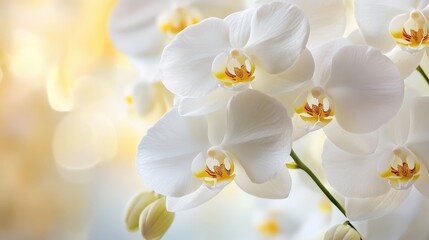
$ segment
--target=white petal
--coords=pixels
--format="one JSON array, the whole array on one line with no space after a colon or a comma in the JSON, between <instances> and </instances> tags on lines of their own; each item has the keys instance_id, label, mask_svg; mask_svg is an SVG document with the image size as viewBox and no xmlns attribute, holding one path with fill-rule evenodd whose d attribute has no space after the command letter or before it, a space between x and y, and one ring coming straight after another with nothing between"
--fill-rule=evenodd
<instances>
[{"instance_id":1,"label":"white petal","mask_svg":"<svg viewBox=\"0 0 429 240\"><path fill-rule=\"evenodd\" d=\"M175 212L190 209L199 206L204 203L208 201L217 195L221 190L222 189L212 189L214 190L208 189L205 185L201 185L195 192L189 194L182 197L167 197L166 200L166 206L167 210L171 212Z\"/></svg>"},{"instance_id":2,"label":"white petal","mask_svg":"<svg viewBox=\"0 0 429 240\"><path fill-rule=\"evenodd\" d=\"M179 197L190 193L194 191L201 185L201 181L194 177L191 170L191 166L194 159L201 152L205 152L208 148L207 125L204 117L180 117L175 107L160 119L153 127L149 129L147 135L143 138L138 147L137 160L137 165L138 171L143 180L150 188L159 193L168 196Z\"/></svg>"},{"instance_id":3,"label":"white petal","mask_svg":"<svg viewBox=\"0 0 429 240\"><path fill-rule=\"evenodd\" d=\"M360 221L383 216L384 215L391 212L399 207L404 200L408 197L410 190L396 190L392 188L390 191L385 194L375 198L346 198L346 203L345 205L347 216L350 220L356 221Z\"/></svg>"},{"instance_id":4,"label":"white petal","mask_svg":"<svg viewBox=\"0 0 429 240\"><path fill-rule=\"evenodd\" d=\"M292 180L290 174L288 170L285 165L272 179L260 184L253 183L249 178L243 168L237 163L236 172L235 183L244 191L252 195L263 198L278 199L282 199L288 197L291 187Z\"/></svg>"},{"instance_id":5,"label":"white petal","mask_svg":"<svg viewBox=\"0 0 429 240\"><path fill-rule=\"evenodd\" d=\"M253 55L268 73L274 74L282 72L288 69L294 63L305 48L309 34L309 27L308 22L303 12L296 7L287 3L277 2L261 5L257 10L253 17L251 25L251 31L249 41L245 49L251 55Z\"/></svg>"},{"instance_id":6,"label":"white petal","mask_svg":"<svg viewBox=\"0 0 429 240\"><path fill-rule=\"evenodd\" d=\"M424 51L423 50L411 53L407 51L403 51L399 46L396 46L396 47L392 49L393 50L386 54L394 63L397 67L403 79L407 78L410 74L414 72L416 68L420 63L422 59Z\"/></svg>"},{"instance_id":7,"label":"white petal","mask_svg":"<svg viewBox=\"0 0 429 240\"><path fill-rule=\"evenodd\" d=\"M116 47L121 51L138 59L143 59L148 55L160 54L164 46L164 34L157 28L156 20L158 16L170 3L169 1L165 0L156 1L144 0L137 1L129 0L120 0L112 12L109 25L109 32Z\"/></svg>"},{"instance_id":8,"label":"white petal","mask_svg":"<svg viewBox=\"0 0 429 240\"><path fill-rule=\"evenodd\" d=\"M427 121L429 118L429 97L417 97L414 101L411 106L411 118L409 138L407 144L408 148L416 155L418 159L422 160L428 167L429 165L429 125Z\"/></svg>"},{"instance_id":9,"label":"white petal","mask_svg":"<svg viewBox=\"0 0 429 240\"><path fill-rule=\"evenodd\" d=\"M428 208L429 206L427 201L415 190L411 190L407 197L399 207L383 217L372 219L368 221L368 231L369 235L364 239L426 239L429 229L426 228L426 220ZM416 229L420 229L417 232Z\"/></svg>"},{"instance_id":10,"label":"white petal","mask_svg":"<svg viewBox=\"0 0 429 240\"><path fill-rule=\"evenodd\" d=\"M233 95L234 93L233 91L229 91L223 88L219 88L205 96L197 98L183 98L179 103L179 114L183 116L191 116L204 115L221 109L226 107L229 100Z\"/></svg>"},{"instance_id":11,"label":"white petal","mask_svg":"<svg viewBox=\"0 0 429 240\"><path fill-rule=\"evenodd\" d=\"M258 71L256 72L254 81L251 84L253 88L270 94L275 94L285 92L291 92L295 90L301 86L305 81L310 80L313 75L314 69L314 61L312 56L309 50L305 49L298 59L289 69L284 72L275 75L267 73L264 71Z\"/></svg>"},{"instance_id":12,"label":"white petal","mask_svg":"<svg viewBox=\"0 0 429 240\"><path fill-rule=\"evenodd\" d=\"M333 58L331 76L325 87L327 94L332 98L335 105L335 116L339 125L348 131L358 133L364 133L374 131L393 117L398 111L402 103L404 92L404 84L397 69L390 59L383 55L377 50L373 48L365 46L352 45L341 48Z\"/></svg>"},{"instance_id":13,"label":"white petal","mask_svg":"<svg viewBox=\"0 0 429 240\"><path fill-rule=\"evenodd\" d=\"M313 81L305 81L292 91L288 92L285 92L274 95L277 100L281 102L288 112L288 113L291 118L295 113L295 103L297 98L306 92L308 92L314 85Z\"/></svg>"},{"instance_id":14,"label":"white petal","mask_svg":"<svg viewBox=\"0 0 429 240\"><path fill-rule=\"evenodd\" d=\"M326 126L323 129L328 139L338 147L350 153L357 154L370 154L374 152L377 146L378 140L378 133L377 131L364 134L356 134L346 131L338 125L335 119Z\"/></svg>"},{"instance_id":15,"label":"white petal","mask_svg":"<svg viewBox=\"0 0 429 240\"><path fill-rule=\"evenodd\" d=\"M315 62L315 66L313 79L317 85L324 85L328 81L331 74L332 60L336 53L343 47L351 44L350 40L343 38L342 38L329 42L317 48L313 52L313 57Z\"/></svg>"},{"instance_id":16,"label":"white petal","mask_svg":"<svg viewBox=\"0 0 429 240\"><path fill-rule=\"evenodd\" d=\"M251 28L251 21L253 16L255 12L254 9L251 8L247 9L247 10L235 13L225 18L225 22L228 24L230 31L230 41L231 45L235 48L243 48L246 44L249 39Z\"/></svg>"},{"instance_id":17,"label":"white petal","mask_svg":"<svg viewBox=\"0 0 429 240\"><path fill-rule=\"evenodd\" d=\"M414 8L411 4L411 0L394 1L388 0L375 1L373 0L355 0L355 16L358 24L368 44L372 45L384 52L388 52L395 47L396 44L389 32L389 26L392 19L399 14L410 12Z\"/></svg>"},{"instance_id":18,"label":"white petal","mask_svg":"<svg viewBox=\"0 0 429 240\"><path fill-rule=\"evenodd\" d=\"M179 33L173 41L165 48L161 59L160 66L162 74L162 80L168 90L176 94L186 97L200 97L205 95L214 90L218 87L218 82L211 71L214 58L220 53L225 52L230 48L229 41L229 32L227 24L222 20L213 18L209 18L197 24L188 27Z\"/></svg>"},{"instance_id":19,"label":"white petal","mask_svg":"<svg viewBox=\"0 0 429 240\"><path fill-rule=\"evenodd\" d=\"M316 47L324 43L340 37L344 34L345 29L346 25L346 11L344 2L341 0L328 0L324 1L314 0L288 0L287 2L294 4L303 10L309 21L311 30L309 39L308 46Z\"/></svg>"},{"instance_id":20,"label":"white petal","mask_svg":"<svg viewBox=\"0 0 429 240\"><path fill-rule=\"evenodd\" d=\"M213 112L209 114L205 115L207 121L208 127L208 132L209 142L210 142L212 146L217 146L221 144L225 134L227 121L227 110L226 108L219 111Z\"/></svg>"},{"instance_id":21,"label":"white petal","mask_svg":"<svg viewBox=\"0 0 429 240\"><path fill-rule=\"evenodd\" d=\"M420 176L416 182L415 181L414 185L419 192L427 198L429 198L429 173L427 168L426 165L423 164L421 167L420 172Z\"/></svg>"},{"instance_id":22,"label":"white petal","mask_svg":"<svg viewBox=\"0 0 429 240\"><path fill-rule=\"evenodd\" d=\"M267 181L273 177L283 167L285 162L289 155L291 148L291 133L292 129L291 122L286 111L280 103L274 99L254 90L247 90L238 94L231 99L228 110L227 128L224 139L222 143L223 148L231 152L238 160L245 170L251 181L255 183L262 183Z\"/></svg>"},{"instance_id":23,"label":"white petal","mask_svg":"<svg viewBox=\"0 0 429 240\"><path fill-rule=\"evenodd\" d=\"M349 153L341 150L328 140L324 144L324 150L322 154L323 165L328 181L333 188L346 197L376 197L386 193L390 188L388 182L380 177L377 171L377 162L387 157L380 153L376 153L369 155L358 155Z\"/></svg>"}]
</instances>

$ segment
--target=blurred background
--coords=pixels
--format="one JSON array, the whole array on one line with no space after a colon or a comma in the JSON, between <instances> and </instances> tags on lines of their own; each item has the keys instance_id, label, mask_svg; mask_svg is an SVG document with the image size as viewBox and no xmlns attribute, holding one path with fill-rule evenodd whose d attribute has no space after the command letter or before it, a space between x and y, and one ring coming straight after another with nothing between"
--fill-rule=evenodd
<instances>
[{"instance_id":1,"label":"blurred background","mask_svg":"<svg viewBox=\"0 0 429 240\"><path fill-rule=\"evenodd\" d=\"M137 144L147 129L162 113L161 109L145 119L138 116L126 100L129 87L139 74L114 47L108 35L107 28L109 16L115 4L115 0L0 0L0 207L0 239L141 239L140 234L127 232L123 219L124 210L129 199L138 192L148 190L139 179L134 164ZM289 205L285 202L257 200L232 186L214 200L196 209L177 214L176 220L164 238L169 239L258 239L256 223L266 223L266 211L271 205ZM270 219L262 230L269 238L280 231ZM277 210L267 210L274 218L278 218ZM255 206L260 206L262 213L254 213Z\"/></svg>"},{"instance_id":2,"label":"blurred background","mask_svg":"<svg viewBox=\"0 0 429 240\"><path fill-rule=\"evenodd\" d=\"M127 94L130 86L138 76L137 72L113 46L107 31L108 18L114 6L115 0L0 0L0 228L0 239L141 239L140 234L127 232L123 219L124 210L129 199L138 192L148 190L140 180L135 169L135 156L138 143L148 127L156 121L165 109L161 107L145 118L139 117L130 106ZM230 186L213 200L202 206L176 215L176 219L164 239L253 239L268 238L285 239L280 232L287 231L296 235L311 233L315 236L300 239L311 239L316 236L321 237L335 214L330 203L319 194L304 188L295 182L288 200L276 201L260 200L244 193L235 186ZM300 154L305 159L318 161L324 137L319 131L303 139L306 151ZM313 187L305 176L296 176L307 186ZM309 163L320 172L320 164ZM290 213L285 221L282 210ZM298 233L298 226L304 230Z\"/></svg>"}]
</instances>

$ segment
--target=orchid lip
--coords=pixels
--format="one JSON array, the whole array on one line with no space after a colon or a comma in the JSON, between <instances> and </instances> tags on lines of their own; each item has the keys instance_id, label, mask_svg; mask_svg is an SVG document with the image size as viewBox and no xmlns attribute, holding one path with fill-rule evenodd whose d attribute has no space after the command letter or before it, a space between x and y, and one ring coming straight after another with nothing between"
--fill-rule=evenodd
<instances>
[{"instance_id":1,"label":"orchid lip","mask_svg":"<svg viewBox=\"0 0 429 240\"><path fill-rule=\"evenodd\" d=\"M198 23L201 19L201 15L198 9L189 6L183 5L177 5L165 11L159 15L158 20L158 26L161 31L167 34L172 35L176 35L190 25Z\"/></svg>"},{"instance_id":2,"label":"orchid lip","mask_svg":"<svg viewBox=\"0 0 429 240\"><path fill-rule=\"evenodd\" d=\"M408 17L404 15L399 15L392 20L390 24L389 31L391 35L395 40L396 44L404 50L411 52L415 52L421 50L429 44L429 38L428 34L429 30L429 25L428 21L422 12L418 10L414 10L409 13Z\"/></svg>"},{"instance_id":3,"label":"orchid lip","mask_svg":"<svg viewBox=\"0 0 429 240\"><path fill-rule=\"evenodd\" d=\"M300 100L296 103L295 112L299 117L302 121L306 122L308 132L309 131L316 130L326 125L331 122L335 114L332 102L325 93L322 87L314 87L305 95L301 96Z\"/></svg>"},{"instance_id":4,"label":"orchid lip","mask_svg":"<svg viewBox=\"0 0 429 240\"><path fill-rule=\"evenodd\" d=\"M217 189L222 188L228 184L233 180L235 176L234 169L234 163L230 154L226 151L219 147L211 147L207 152L207 157L204 162L199 165L198 169L193 169L194 176L202 180L202 181L208 188L213 189Z\"/></svg>"},{"instance_id":5,"label":"orchid lip","mask_svg":"<svg viewBox=\"0 0 429 240\"><path fill-rule=\"evenodd\" d=\"M392 188L399 190L404 190L410 188L413 184L420 176L420 164L418 160L414 154L410 150L405 147L400 146L396 148L392 151L394 156L390 161L388 168L385 172L380 173L380 177L387 179Z\"/></svg>"},{"instance_id":6,"label":"orchid lip","mask_svg":"<svg viewBox=\"0 0 429 240\"><path fill-rule=\"evenodd\" d=\"M232 90L242 90L243 88L248 86L250 82L254 80L255 65L252 60L243 50L234 48L229 51L229 53L222 53L217 56L214 60L212 66L212 71L214 75L219 81L220 86Z\"/></svg>"}]
</instances>

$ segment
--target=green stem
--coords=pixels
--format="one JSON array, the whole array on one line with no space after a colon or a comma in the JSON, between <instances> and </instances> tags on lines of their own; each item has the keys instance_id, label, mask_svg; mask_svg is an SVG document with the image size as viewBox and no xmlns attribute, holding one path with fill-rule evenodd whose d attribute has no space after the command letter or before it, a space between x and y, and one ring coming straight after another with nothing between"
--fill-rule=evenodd
<instances>
[{"instance_id":1,"label":"green stem","mask_svg":"<svg viewBox=\"0 0 429 240\"><path fill-rule=\"evenodd\" d=\"M289 169L300 169L300 168L297 164L293 163L286 163L286 167Z\"/></svg>"},{"instance_id":2,"label":"green stem","mask_svg":"<svg viewBox=\"0 0 429 240\"><path fill-rule=\"evenodd\" d=\"M422 76L426 81L429 85L429 79L428 77L420 65L418 65L418 67L416 69Z\"/></svg>"},{"instance_id":3,"label":"green stem","mask_svg":"<svg viewBox=\"0 0 429 240\"><path fill-rule=\"evenodd\" d=\"M306 172L312 179L333 204L343 213L343 215L347 217L346 214L344 207L338 202L326 188L312 171L303 163L293 150L292 150L290 155L293 159L298 167L299 168Z\"/></svg>"},{"instance_id":4,"label":"green stem","mask_svg":"<svg viewBox=\"0 0 429 240\"><path fill-rule=\"evenodd\" d=\"M300 169L307 173L322 191L329 200L340 210L343 215L347 218L347 216L344 208L334 197L326 188L312 171L304 164L293 150L292 149L290 156L292 157L296 164L291 163L287 163L286 166L290 169ZM346 223L357 231L357 229L348 221L346 221Z\"/></svg>"}]
</instances>

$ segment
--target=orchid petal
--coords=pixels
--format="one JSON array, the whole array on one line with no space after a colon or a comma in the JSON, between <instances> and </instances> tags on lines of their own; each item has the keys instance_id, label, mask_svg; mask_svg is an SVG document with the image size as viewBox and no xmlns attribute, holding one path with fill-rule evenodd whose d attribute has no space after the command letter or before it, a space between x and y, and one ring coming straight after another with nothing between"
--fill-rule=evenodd
<instances>
[{"instance_id":1,"label":"orchid petal","mask_svg":"<svg viewBox=\"0 0 429 240\"><path fill-rule=\"evenodd\" d=\"M389 52L394 48L396 44L394 39L389 32L389 26L392 19L396 16L400 14L409 12L414 9L411 3L412 0L393 1L385 0L379 1L367 0L355 0L355 16L358 24L368 44L372 45L384 52Z\"/></svg>"},{"instance_id":2,"label":"orchid petal","mask_svg":"<svg viewBox=\"0 0 429 240\"><path fill-rule=\"evenodd\" d=\"M327 178L332 187L340 193L347 197L377 197L389 191L390 187L387 181L380 177L377 171L377 162L381 159L389 158L382 153L376 153L369 155L357 155L346 152L338 148L331 142L327 140L324 146L324 150L322 154L323 164Z\"/></svg>"},{"instance_id":3,"label":"orchid petal","mask_svg":"<svg viewBox=\"0 0 429 240\"><path fill-rule=\"evenodd\" d=\"M426 165L422 165L424 166L421 166L419 180L418 178L414 185L419 192L427 198L429 198L429 174L428 169Z\"/></svg>"},{"instance_id":4,"label":"orchid petal","mask_svg":"<svg viewBox=\"0 0 429 240\"><path fill-rule=\"evenodd\" d=\"M187 97L201 97L215 90L218 86L218 82L213 74L211 70L213 61L217 55L223 52L227 52L230 47L229 40L229 30L227 25L223 20L214 18L209 18L195 25L191 25L179 33L173 41L165 48L161 59L160 66L162 74L162 80L168 90L180 96Z\"/></svg>"},{"instance_id":5,"label":"orchid petal","mask_svg":"<svg viewBox=\"0 0 429 240\"><path fill-rule=\"evenodd\" d=\"M226 108L227 104L230 99L235 93L222 88L219 88L205 96L197 98L183 98L179 103L179 114L183 116L193 116L204 115L221 109Z\"/></svg>"},{"instance_id":6,"label":"orchid petal","mask_svg":"<svg viewBox=\"0 0 429 240\"><path fill-rule=\"evenodd\" d=\"M375 130L392 118L398 111L403 101L404 89L404 84L396 67L388 58L372 47L352 45L341 48L335 55L332 61L332 69L331 76L325 87L328 96L334 100L336 116L339 125L348 131L356 133L367 133Z\"/></svg>"},{"instance_id":7,"label":"orchid petal","mask_svg":"<svg viewBox=\"0 0 429 240\"><path fill-rule=\"evenodd\" d=\"M166 0L155 1L145 0L138 1L128 0L119 0L112 13L109 24L109 32L116 47L121 51L136 58L137 61L143 59L149 55L157 55L161 53L164 46L164 35L158 28L156 21L158 14L164 10L171 3Z\"/></svg>"},{"instance_id":8,"label":"orchid petal","mask_svg":"<svg viewBox=\"0 0 429 240\"><path fill-rule=\"evenodd\" d=\"M346 198L346 203L345 205L347 216L350 220L356 221L360 221L365 220L372 218L379 217L391 212L399 207L404 200L408 197L410 190L396 190L392 188L387 193L375 198Z\"/></svg>"},{"instance_id":9,"label":"orchid petal","mask_svg":"<svg viewBox=\"0 0 429 240\"><path fill-rule=\"evenodd\" d=\"M204 203L208 201L217 195L221 190L222 189L208 189L205 185L201 185L196 191L182 197L167 197L166 200L166 207L168 211L175 212L179 211L186 210L199 206Z\"/></svg>"},{"instance_id":10,"label":"orchid petal","mask_svg":"<svg viewBox=\"0 0 429 240\"><path fill-rule=\"evenodd\" d=\"M225 18L225 22L228 24L230 31L229 35L230 37L230 41L231 45L235 48L243 48L249 40L251 29L251 21L255 11L251 8L246 10L234 13Z\"/></svg>"},{"instance_id":11,"label":"orchid petal","mask_svg":"<svg viewBox=\"0 0 429 240\"><path fill-rule=\"evenodd\" d=\"M359 154L370 154L374 152L377 146L378 140L378 132L373 132L362 134L357 134L346 131L341 127L338 124L335 119L326 126L323 129L328 139L338 147L350 153Z\"/></svg>"},{"instance_id":12,"label":"orchid petal","mask_svg":"<svg viewBox=\"0 0 429 240\"><path fill-rule=\"evenodd\" d=\"M406 78L414 72L416 68L420 63L422 59L424 51L423 50L411 53L407 51L403 51L399 46L395 46L390 52L386 54L394 63L397 67L400 73L401 73L401 77L404 79Z\"/></svg>"},{"instance_id":13,"label":"orchid petal","mask_svg":"<svg viewBox=\"0 0 429 240\"><path fill-rule=\"evenodd\" d=\"M417 97L412 104L411 111L411 118L409 138L407 142L407 147L420 159L429 167L429 150L428 146L429 142L429 127L427 123L427 120L429 116L429 97Z\"/></svg>"},{"instance_id":14,"label":"orchid petal","mask_svg":"<svg viewBox=\"0 0 429 240\"><path fill-rule=\"evenodd\" d=\"M203 117L190 117L186 118L180 116L175 108L164 115L153 127L149 129L147 135L143 138L138 147L137 160L137 165L138 171L144 182L152 189L161 194L168 196L180 197L195 191L201 184L200 180L194 177L191 170L192 163L196 157L202 157L200 154L208 149L207 123Z\"/></svg>"},{"instance_id":15,"label":"orchid petal","mask_svg":"<svg viewBox=\"0 0 429 240\"><path fill-rule=\"evenodd\" d=\"M312 56L309 50L305 49L299 57L297 61L286 71L275 75L267 73L263 71L256 72L255 80L251 84L253 88L270 94L274 94L286 92L291 92L295 90L301 86L305 81L310 80L313 74L314 68L314 61Z\"/></svg>"},{"instance_id":16,"label":"orchid petal","mask_svg":"<svg viewBox=\"0 0 429 240\"><path fill-rule=\"evenodd\" d=\"M290 174L288 170L285 166L271 179L263 183L259 184L253 183L246 174L245 170L237 163L236 172L235 183L244 191L252 195L263 198L278 199L282 199L288 197L291 187L291 182L292 182Z\"/></svg>"},{"instance_id":17,"label":"orchid petal","mask_svg":"<svg viewBox=\"0 0 429 240\"><path fill-rule=\"evenodd\" d=\"M256 11L253 17L251 25L251 31L249 40L245 48L252 56L254 56L267 72L273 74L279 73L284 71L291 67L305 48L309 34L309 25L304 13L295 6L282 2L273 2L273 3L261 5Z\"/></svg>"},{"instance_id":18,"label":"orchid petal","mask_svg":"<svg viewBox=\"0 0 429 240\"><path fill-rule=\"evenodd\" d=\"M291 123L286 111L281 104L274 99L254 90L248 90L240 93L233 97L230 102L225 136L221 145L227 150L231 152L244 168L251 181L255 183L262 183L268 181L278 173L279 169L283 168L291 149L291 134L292 130Z\"/></svg>"}]
</instances>

